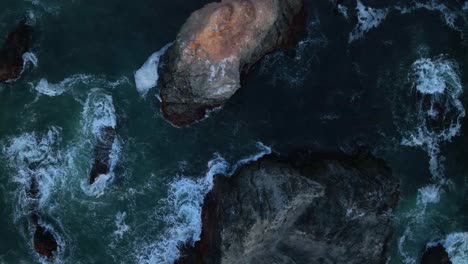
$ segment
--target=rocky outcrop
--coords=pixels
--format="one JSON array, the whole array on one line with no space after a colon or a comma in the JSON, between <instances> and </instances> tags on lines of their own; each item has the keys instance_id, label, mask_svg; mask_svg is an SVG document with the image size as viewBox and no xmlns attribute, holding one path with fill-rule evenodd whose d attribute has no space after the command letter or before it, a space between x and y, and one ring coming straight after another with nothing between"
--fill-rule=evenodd
<instances>
[{"instance_id":1,"label":"rocky outcrop","mask_svg":"<svg viewBox=\"0 0 468 264\"><path fill-rule=\"evenodd\" d=\"M108 174L110 172L112 147L116 136L116 132L114 127L109 126L101 128L100 135L97 140L97 143L94 148L94 160L90 174L89 183L92 184L97 180L100 175Z\"/></svg>"},{"instance_id":2,"label":"rocky outcrop","mask_svg":"<svg viewBox=\"0 0 468 264\"><path fill-rule=\"evenodd\" d=\"M232 264L286 263L290 264L331 263L387 263L388 247L392 237L392 211L397 205L399 194L399 183L384 162L366 155L356 156L334 155L318 155L303 153L284 159L273 156L267 156L238 170L232 177L216 177L214 189L205 199L202 216L203 224L201 239L192 246L188 245L181 250L182 257L178 260L178 264Z\"/></svg>"},{"instance_id":3,"label":"rocky outcrop","mask_svg":"<svg viewBox=\"0 0 468 264\"><path fill-rule=\"evenodd\" d=\"M54 255L58 250L58 245L57 240L53 232L45 227L41 222L38 214L34 213L31 217L31 221L34 228L35 229L33 237L33 245L35 250L40 256L45 257L50 259L54 257Z\"/></svg>"},{"instance_id":4,"label":"rocky outcrop","mask_svg":"<svg viewBox=\"0 0 468 264\"><path fill-rule=\"evenodd\" d=\"M26 192L31 201L30 205L32 213L29 217L30 228L32 229L33 237L33 245L34 249L40 256L45 257L49 259L53 258L55 253L57 253L59 248L56 237L52 230L49 230L45 225L40 216L37 201L40 197L40 191L38 182L35 175L31 174L30 184Z\"/></svg>"},{"instance_id":5,"label":"rocky outcrop","mask_svg":"<svg viewBox=\"0 0 468 264\"><path fill-rule=\"evenodd\" d=\"M204 117L208 110L221 106L239 89L241 81L241 75L267 53L287 43L291 38L292 28L302 15L303 0L222 0L221 2L209 4L192 14L181 29L174 44L165 55L160 71L161 81L160 93L162 101L162 112L165 118L178 127L190 124Z\"/></svg>"},{"instance_id":6,"label":"rocky outcrop","mask_svg":"<svg viewBox=\"0 0 468 264\"><path fill-rule=\"evenodd\" d=\"M7 35L5 42L3 46L0 50L0 82L12 80L17 79L20 75L23 69L24 61L23 54L29 51L32 46L32 42L33 28L28 24L26 20L22 20L18 25L12 32Z\"/></svg>"},{"instance_id":7,"label":"rocky outcrop","mask_svg":"<svg viewBox=\"0 0 468 264\"><path fill-rule=\"evenodd\" d=\"M452 263L448 254L445 248L441 244L437 244L427 248L424 253L421 260L421 264L452 264Z\"/></svg>"}]
</instances>

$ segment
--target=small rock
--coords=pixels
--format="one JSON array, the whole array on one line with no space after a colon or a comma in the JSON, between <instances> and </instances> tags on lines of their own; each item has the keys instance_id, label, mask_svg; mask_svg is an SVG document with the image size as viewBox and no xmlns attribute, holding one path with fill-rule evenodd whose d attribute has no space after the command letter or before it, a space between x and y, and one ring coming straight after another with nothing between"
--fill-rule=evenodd
<instances>
[{"instance_id":1,"label":"small rock","mask_svg":"<svg viewBox=\"0 0 468 264\"><path fill-rule=\"evenodd\" d=\"M54 255L58 250L58 244L56 239L53 233L42 225L39 220L40 216L36 213L32 213L31 220L33 226L35 230L33 238L33 243L35 251L41 256L46 257L50 259L54 257Z\"/></svg>"},{"instance_id":2,"label":"small rock","mask_svg":"<svg viewBox=\"0 0 468 264\"><path fill-rule=\"evenodd\" d=\"M440 244L438 244L438 245L427 248L423 255L421 260L421 264L452 264L452 263L449 256L444 247Z\"/></svg>"},{"instance_id":3,"label":"small rock","mask_svg":"<svg viewBox=\"0 0 468 264\"><path fill-rule=\"evenodd\" d=\"M89 183L92 184L97 180L100 175L106 174L110 172L110 157L112 149L113 144L116 136L115 128L108 126L102 128L100 135L102 135L98 138L98 142L94 148L94 160L90 175Z\"/></svg>"},{"instance_id":4,"label":"small rock","mask_svg":"<svg viewBox=\"0 0 468 264\"><path fill-rule=\"evenodd\" d=\"M0 50L0 82L12 80L17 79L21 73L23 69L24 62L23 58L23 54L31 50L32 45L32 41L33 29L30 25L28 25L26 20L22 20L18 25L12 32L7 35L5 42L3 46Z\"/></svg>"}]
</instances>

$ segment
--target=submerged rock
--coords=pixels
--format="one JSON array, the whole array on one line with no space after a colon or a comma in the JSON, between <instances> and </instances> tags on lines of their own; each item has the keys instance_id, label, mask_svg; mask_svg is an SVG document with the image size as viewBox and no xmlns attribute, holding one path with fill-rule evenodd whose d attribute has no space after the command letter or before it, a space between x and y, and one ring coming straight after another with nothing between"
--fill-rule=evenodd
<instances>
[{"instance_id":1,"label":"submerged rock","mask_svg":"<svg viewBox=\"0 0 468 264\"><path fill-rule=\"evenodd\" d=\"M426 249L423 255L421 260L421 264L452 264L452 263L448 254L445 248L440 244L437 245L433 246L432 246Z\"/></svg>"},{"instance_id":2,"label":"submerged rock","mask_svg":"<svg viewBox=\"0 0 468 264\"><path fill-rule=\"evenodd\" d=\"M21 73L23 69L24 63L23 54L29 51L32 46L32 42L33 28L28 24L26 20L22 20L18 25L12 32L7 35L5 42L3 46L0 50L0 82L5 81L17 79Z\"/></svg>"},{"instance_id":3,"label":"submerged rock","mask_svg":"<svg viewBox=\"0 0 468 264\"><path fill-rule=\"evenodd\" d=\"M32 213L31 219L32 225L34 229L33 241L33 245L35 250L40 256L48 258L53 258L55 253L58 251L58 244L55 236L52 231L48 229L41 223L39 215L36 213Z\"/></svg>"},{"instance_id":4,"label":"submerged rock","mask_svg":"<svg viewBox=\"0 0 468 264\"><path fill-rule=\"evenodd\" d=\"M231 177L216 177L215 185L211 193L206 197L202 213L203 228L200 241L196 242L192 247L190 243L180 251L182 256L177 264L208 264L221 263L225 264L290 263L300 264L321 263L387 263L388 249L392 234L392 211L396 207L399 196L399 183L383 161L367 156L323 155L299 154L286 159L273 156L267 156L240 169Z\"/></svg>"},{"instance_id":5,"label":"submerged rock","mask_svg":"<svg viewBox=\"0 0 468 264\"><path fill-rule=\"evenodd\" d=\"M31 200L31 205L30 203L32 213L29 218L30 227L33 231L33 245L34 249L37 253L43 257L49 258L53 258L55 253L58 251L58 244L55 236L52 231L43 226L43 223L40 218L41 218L38 212L38 206L37 201L40 197L40 193L39 184L35 175L32 173L30 181L29 189L26 190L27 195Z\"/></svg>"},{"instance_id":6,"label":"submerged rock","mask_svg":"<svg viewBox=\"0 0 468 264\"><path fill-rule=\"evenodd\" d=\"M111 156L112 148L116 135L115 127L107 126L100 129L101 130L100 136L97 141L98 141L94 148L94 160L92 168L90 174L89 183L92 184L97 180L100 175L104 175L110 173L111 161Z\"/></svg>"},{"instance_id":7,"label":"submerged rock","mask_svg":"<svg viewBox=\"0 0 468 264\"><path fill-rule=\"evenodd\" d=\"M165 118L175 125L180 126L188 125L204 117L207 111L223 105L240 87L241 75L266 54L290 41L294 25L303 14L303 0L224 0L217 3L211 3L193 13L181 29L173 46L171 46L166 54L162 68L161 85L162 112Z\"/></svg>"}]
</instances>

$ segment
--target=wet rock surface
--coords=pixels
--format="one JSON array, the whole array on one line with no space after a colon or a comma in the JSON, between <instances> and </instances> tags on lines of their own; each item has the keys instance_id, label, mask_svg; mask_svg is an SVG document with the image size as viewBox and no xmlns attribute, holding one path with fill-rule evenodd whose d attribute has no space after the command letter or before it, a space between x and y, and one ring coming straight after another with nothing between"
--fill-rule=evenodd
<instances>
[{"instance_id":1,"label":"wet rock surface","mask_svg":"<svg viewBox=\"0 0 468 264\"><path fill-rule=\"evenodd\" d=\"M26 189L26 194L30 199L30 203L29 205L32 212L29 216L29 226L32 231L33 235L33 245L34 249L40 256L52 259L58 251L59 247L56 237L52 230L49 230L41 217L38 206L38 199L40 199L40 187L36 176L33 172L30 177L30 181L29 188Z\"/></svg>"},{"instance_id":2,"label":"wet rock surface","mask_svg":"<svg viewBox=\"0 0 468 264\"><path fill-rule=\"evenodd\" d=\"M33 28L28 24L26 20L21 20L14 30L7 35L4 43L0 51L0 82L8 81L16 79L20 76L24 65L23 54L31 50L33 39Z\"/></svg>"},{"instance_id":3,"label":"wet rock surface","mask_svg":"<svg viewBox=\"0 0 468 264\"><path fill-rule=\"evenodd\" d=\"M166 119L176 126L183 126L188 125L204 117L209 110L222 106L240 87L241 75L265 55L277 48L287 44L291 38L291 33L296 31L294 24L301 21L297 16L303 16L303 0L224 0L217 3L211 3L193 13L181 29L174 44L169 49L163 59L163 65L160 70L161 84L162 113Z\"/></svg>"},{"instance_id":4,"label":"wet rock surface","mask_svg":"<svg viewBox=\"0 0 468 264\"><path fill-rule=\"evenodd\" d=\"M101 135L98 139L98 141L94 148L94 160L92 168L90 174L89 183L92 184L98 179L100 175L103 175L109 173L111 164L110 163L112 148L116 135L115 128L108 126L101 129Z\"/></svg>"},{"instance_id":5,"label":"wet rock surface","mask_svg":"<svg viewBox=\"0 0 468 264\"><path fill-rule=\"evenodd\" d=\"M439 245L432 246L426 249L423 255L421 260L421 264L452 264L452 263L448 254L445 249L442 245L438 244Z\"/></svg>"},{"instance_id":6,"label":"wet rock surface","mask_svg":"<svg viewBox=\"0 0 468 264\"><path fill-rule=\"evenodd\" d=\"M37 214L33 214L31 218L35 229L33 237L33 242L34 248L37 253L42 256L50 259L54 257L54 255L58 250L58 244L55 236L52 231L48 229L40 223L40 219Z\"/></svg>"},{"instance_id":7,"label":"wet rock surface","mask_svg":"<svg viewBox=\"0 0 468 264\"><path fill-rule=\"evenodd\" d=\"M178 264L197 263L337 263L386 263L389 245L392 235L392 212L398 203L399 195L399 183L384 162L367 155L352 156L299 153L286 158L270 155L241 168L231 177L217 176L212 192L205 198L202 215L203 227L200 241L182 248Z\"/></svg>"}]
</instances>

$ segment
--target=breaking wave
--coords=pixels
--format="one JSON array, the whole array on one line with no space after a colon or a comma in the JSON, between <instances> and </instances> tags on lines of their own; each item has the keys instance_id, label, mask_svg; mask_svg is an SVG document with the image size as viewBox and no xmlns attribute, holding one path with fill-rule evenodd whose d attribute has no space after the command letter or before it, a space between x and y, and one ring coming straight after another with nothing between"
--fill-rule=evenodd
<instances>
[{"instance_id":1,"label":"breaking wave","mask_svg":"<svg viewBox=\"0 0 468 264\"><path fill-rule=\"evenodd\" d=\"M157 87L156 86L159 78L158 69L160 58L173 43L169 43L162 48L158 51L152 54L147 60L135 73L134 77L137 90L144 98L151 88Z\"/></svg>"},{"instance_id":2,"label":"breaking wave","mask_svg":"<svg viewBox=\"0 0 468 264\"><path fill-rule=\"evenodd\" d=\"M56 96L60 95L69 90L73 88L73 86L79 83L89 84L93 79L93 77L89 75L80 74L74 75L66 78L57 84L49 83L47 79L43 78L39 82L34 88L34 89L41 94L49 96Z\"/></svg>"},{"instance_id":3,"label":"breaking wave","mask_svg":"<svg viewBox=\"0 0 468 264\"><path fill-rule=\"evenodd\" d=\"M403 138L401 144L405 146L416 147L425 151L429 157L429 167L432 183L418 189L416 200L416 207L405 216L407 228L399 240L398 247L399 254L403 257L405 263L416 263L417 252L408 250L418 248L422 240L420 234L435 235L428 222L433 217L428 212L430 205L434 205L440 202L444 189L448 182L444 172L444 158L441 152L441 146L452 141L461 132L462 120L465 116L465 110L460 98L463 92L463 87L459 75L458 64L444 56L439 56L434 58L422 58L417 60L412 64L408 79L411 89L408 89L407 94L415 104L408 106L405 110L406 129L402 131Z\"/></svg>"},{"instance_id":4,"label":"breaking wave","mask_svg":"<svg viewBox=\"0 0 468 264\"><path fill-rule=\"evenodd\" d=\"M446 236L444 239L429 243L426 247L428 248L440 245L444 247L450 258L452 264L465 264L468 258L468 233L464 232L455 232L457 233L452 233Z\"/></svg>"},{"instance_id":5,"label":"breaking wave","mask_svg":"<svg viewBox=\"0 0 468 264\"><path fill-rule=\"evenodd\" d=\"M43 78L33 87L38 93L52 97L61 95L64 93L74 89L80 84L87 85L95 85L113 88L129 81L124 77L112 82L96 76L84 74L76 74L66 78L58 83L50 83L47 79Z\"/></svg>"},{"instance_id":6,"label":"breaking wave","mask_svg":"<svg viewBox=\"0 0 468 264\"><path fill-rule=\"evenodd\" d=\"M464 232L462 233L452 233L447 236L442 243L450 257L453 264L465 264L468 259L468 233Z\"/></svg>"},{"instance_id":7,"label":"breaking wave","mask_svg":"<svg viewBox=\"0 0 468 264\"><path fill-rule=\"evenodd\" d=\"M5 82L9 83L14 82L21 78L21 77L26 69L27 69L31 66L35 68L37 68L38 64L38 60L35 54L31 52L27 52L22 55L23 63L23 65L19 74L17 78L8 80Z\"/></svg>"},{"instance_id":8,"label":"breaking wave","mask_svg":"<svg viewBox=\"0 0 468 264\"><path fill-rule=\"evenodd\" d=\"M358 21L356 26L353 30L349 35L349 43L350 43L364 36L364 34L370 30L370 29L378 27L385 19L388 13L388 9L378 9L364 6L360 0L358 0L356 8L357 16Z\"/></svg>"},{"instance_id":9,"label":"breaking wave","mask_svg":"<svg viewBox=\"0 0 468 264\"><path fill-rule=\"evenodd\" d=\"M462 124L461 122L465 115L465 110L460 99L463 90L456 62L448 59L442 56L433 59L425 58L420 59L413 63L411 72L409 77L412 82L418 100L416 108L416 120L414 120L417 125L413 131L406 132L402 141L402 145L422 148L427 152L430 158L429 167L433 178L441 180L443 177L443 167L441 163L440 145L449 142L460 133Z\"/></svg>"},{"instance_id":10,"label":"breaking wave","mask_svg":"<svg viewBox=\"0 0 468 264\"><path fill-rule=\"evenodd\" d=\"M51 127L43 136L38 133L24 133L18 136L10 138L4 142L2 150L14 183L18 186L14 193L15 204L14 221L17 222L25 220L29 222L32 215L44 213L50 215L56 207L57 202L53 198L58 189L62 188L65 182L66 174L63 155L59 145L61 140L61 133L62 129L58 127ZM59 246L57 254L57 258L53 263L60 263L65 247L65 242L57 232L55 227L49 223L43 222L39 217L38 222L39 225L52 233ZM34 232L33 224L30 224L28 233L30 234L31 248L33 248L32 243L32 239ZM35 253L41 263L49 263L49 261Z\"/></svg>"},{"instance_id":11,"label":"breaking wave","mask_svg":"<svg viewBox=\"0 0 468 264\"><path fill-rule=\"evenodd\" d=\"M47 205L49 200L59 185L63 182L65 173L63 166L63 159L62 152L58 149L58 145L60 138L61 128L57 127L51 127L45 135L41 136L36 133L25 133L7 140L6 147L3 148L3 153L8 162L9 169L14 176L13 179L19 186L16 193L18 206L16 211L15 218L17 219L29 214L32 202L37 203L38 209L48 209ZM40 194L36 201L32 201L29 192L34 178L37 183L37 187Z\"/></svg>"},{"instance_id":12,"label":"breaking wave","mask_svg":"<svg viewBox=\"0 0 468 264\"><path fill-rule=\"evenodd\" d=\"M364 6L360 0L357 1L356 9L357 23L355 27L349 35L349 44L361 38L370 30L379 26L386 18L390 13L394 12L398 14L409 14L417 10L423 9L440 13L442 19L447 26L457 31L462 32L461 26L459 24L463 19L463 10L455 9L450 8L445 4L436 0L424 1L408 1L403 5L395 5L380 9ZM347 16L346 7L338 4L338 9L346 18Z\"/></svg>"},{"instance_id":13,"label":"breaking wave","mask_svg":"<svg viewBox=\"0 0 468 264\"><path fill-rule=\"evenodd\" d=\"M82 151L88 151L101 142L105 141L106 133L106 128L110 128L115 131L117 124L117 119L112 97L104 92L102 89L95 88L91 90L84 104L81 123L83 131L82 130L83 139L86 143ZM104 193L104 189L107 187L108 183L112 181L114 177L114 169L118 162L121 151L121 144L118 137L114 137L109 155L109 173L104 175L100 175L94 183L90 185L87 178L83 178L81 182L81 188L86 194L94 196L100 196ZM94 160L95 156L90 159Z\"/></svg>"},{"instance_id":14,"label":"breaking wave","mask_svg":"<svg viewBox=\"0 0 468 264\"><path fill-rule=\"evenodd\" d=\"M236 170L240 166L258 159L272 152L272 149L258 142L259 153L248 157L239 161L235 164L231 165L222 157L219 154L215 154L214 158L208 162L208 168L207 172L203 178L196 179L185 177L180 178L176 180L169 185L169 195L166 201L166 206L172 213L165 216L163 220L170 226L156 242L146 247L138 257L138 262L142 264L171 264L179 258L179 248L187 243L193 244L200 239L202 224L201 215L203 202L206 195L210 192L213 187L215 175L222 175L231 176Z\"/></svg>"}]
</instances>

